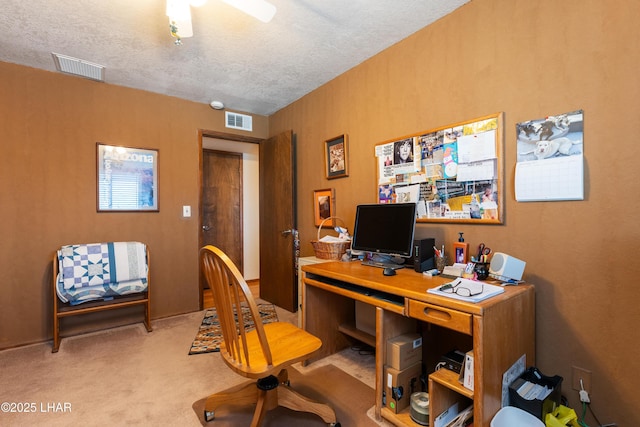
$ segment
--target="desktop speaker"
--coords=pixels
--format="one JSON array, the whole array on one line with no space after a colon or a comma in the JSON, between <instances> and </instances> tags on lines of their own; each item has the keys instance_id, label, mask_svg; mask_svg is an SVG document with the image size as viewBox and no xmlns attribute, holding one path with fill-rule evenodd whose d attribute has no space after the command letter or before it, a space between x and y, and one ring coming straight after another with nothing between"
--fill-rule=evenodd
<instances>
[{"instance_id":1,"label":"desktop speaker","mask_svg":"<svg viewBox=\"0 0 640 427\"><path fill-rule=\"evenodd\" d=\"M499 280L521 280L526 264L524 261L503 253L497 252L493 254L490 264L489 273L490 276Z\"/></svg>"},{"instance_id":2,"label":"desktop speaker","mask_svg":"<svg viewBox=\"0 0 640 427\"><path fill-rule=\"evenodd\" d=\"M435 240L434 238L425 238L423 239L414 239L413 254L414 270L417 272L423 272L434 268L435 266L434 252Z\"/></svg>"}]
</instances>

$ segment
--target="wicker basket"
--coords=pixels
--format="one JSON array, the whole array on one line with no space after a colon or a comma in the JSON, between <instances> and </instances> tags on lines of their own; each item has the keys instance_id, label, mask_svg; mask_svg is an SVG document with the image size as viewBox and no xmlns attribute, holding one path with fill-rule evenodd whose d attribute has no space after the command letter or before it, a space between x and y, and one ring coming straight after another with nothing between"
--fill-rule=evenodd
<instances>
[{"instance_id":1,"label":"wicker basket","mask_svg":"<svg viewBox=\"0 0 640 427\"><path fill-rule=\"evenodd\" d=\"M320 259L331 260L340 260L342 256L351 245L351 241L337 242L324 242L320 241L320 232L325 221L332 219L338 219L344 223L342 219L338 217L328 217L323 220L318 228L317 236L317 240L312 240L311 243L315 252L315 256Z\"/></svg>"}]
</instances>

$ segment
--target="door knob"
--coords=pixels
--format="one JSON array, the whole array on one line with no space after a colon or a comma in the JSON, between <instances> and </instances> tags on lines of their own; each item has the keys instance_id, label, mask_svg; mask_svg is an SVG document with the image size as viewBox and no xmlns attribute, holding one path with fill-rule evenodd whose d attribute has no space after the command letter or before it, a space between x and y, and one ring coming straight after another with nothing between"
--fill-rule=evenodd
<instances>
[{"instance_id":1,"label":"door knob","mask_svg":"<svg viewBox=\"0 0 640 427\"><path fill-rule=\"evenodd\" d=\"M203 225L202 227L203 231L208 231L212 228L208 225Z\"/></svg>"},{"instance_id":2,"label":"door knob","mask_svg":"<svg viewBox=\"0 0 640 427\"><path fill-rule=\"evenodd\" d=\"M289 230L285 230L280 233L284 236L286 236L291 234L295 231L292 229L287 229Z\"/></svg>"}]
</instances>

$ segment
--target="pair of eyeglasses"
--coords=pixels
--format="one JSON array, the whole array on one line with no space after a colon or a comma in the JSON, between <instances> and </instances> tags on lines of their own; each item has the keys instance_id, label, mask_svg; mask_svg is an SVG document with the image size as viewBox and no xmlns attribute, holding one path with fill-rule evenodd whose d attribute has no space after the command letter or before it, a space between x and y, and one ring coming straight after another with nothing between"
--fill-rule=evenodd
<instances>
[{"instance_id":1,"label":"pair of eyeglasses","mask_svg":"<svg viewBox=\"0 0 640 427\"><path fill-rule=\"evenodd\" d=\"M478 295L483 293L483 283L479 282L480 286L480 291L472 290L464 286L460 286L462 282L458 281L456 282L446 283L439 288L440 291L447 293L454 293L460 296L466 297L470 297Z\"/></svg>"}]
</instances>

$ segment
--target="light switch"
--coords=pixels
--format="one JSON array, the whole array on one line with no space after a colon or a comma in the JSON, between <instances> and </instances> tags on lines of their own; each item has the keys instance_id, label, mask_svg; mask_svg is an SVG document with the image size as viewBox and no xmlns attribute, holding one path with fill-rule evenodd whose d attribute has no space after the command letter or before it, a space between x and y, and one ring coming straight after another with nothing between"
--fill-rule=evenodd
<instances>
[{"instance_id":1,"label":"light switch","mask_svg":"<svg viewBox=\"0 0 640 427\"><path fill-rule=\"evenodd\" d=\"M184 206L183 207L183 217L186 218L191 217L191 207L187 205L186 205Z\"/></svg>"}]
</instances>

